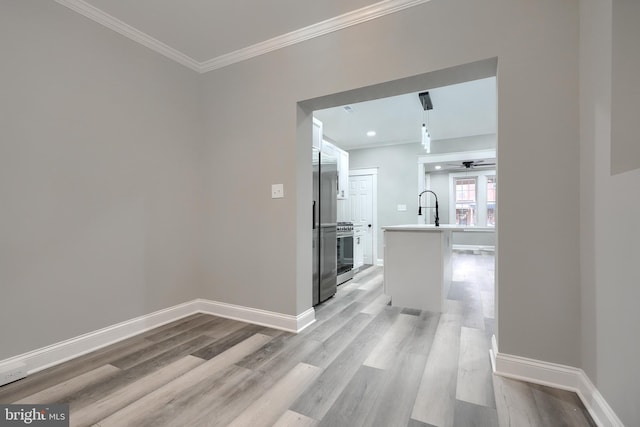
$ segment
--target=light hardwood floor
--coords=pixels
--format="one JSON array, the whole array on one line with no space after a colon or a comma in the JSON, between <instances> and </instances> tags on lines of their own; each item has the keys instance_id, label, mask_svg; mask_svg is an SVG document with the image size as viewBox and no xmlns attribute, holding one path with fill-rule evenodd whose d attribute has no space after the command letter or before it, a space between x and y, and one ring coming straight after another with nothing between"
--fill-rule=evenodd
<instances>
[{"instance_id":1,"label":"light hardwood floor","mask_svg":"<svg viewBox=\"0 0 640 427\"><path fill-rule=\"evenodd\" d=\"M298 335L203 314L193 315L49 369L0 388L0 403L70 403L71 425L126 426L414 426L591 426L593 422L575 394L492 376L488 351L494 323L493 255L454 254L454 277L444 314L392 307L382 291L382 268L371 267L357 274L353 280L339 287L336 296L316 309L317 322Z\"/></svg>"}]
</instances>

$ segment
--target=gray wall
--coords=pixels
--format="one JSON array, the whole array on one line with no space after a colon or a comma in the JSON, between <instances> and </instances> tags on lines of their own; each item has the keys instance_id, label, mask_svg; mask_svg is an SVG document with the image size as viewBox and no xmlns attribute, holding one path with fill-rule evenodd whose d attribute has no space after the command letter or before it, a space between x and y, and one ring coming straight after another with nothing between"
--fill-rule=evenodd
<instances>
[{"instance_id":1,"label":"gray wall","mask_svg":"<svg viewBox=\"0 0 640 427\"><path fill-rule=\"evenodd\" d=\"M612 0L584 0L524 2L508 0L437 0L199 76L52 2L26 0L1 3L0 30L2 101L0 105L0 324L17 326L0 330L1 359L199 296L289 314L299 314L310 306L310 242L309 217L311 111L299 102L410 76L435 75L432 71L497 56L499 193L500 213L498 232L499 351L583 368L627 425L638 425L640 343L633 339L640 319L636 306L640 298L636 267L640 229L624 219L638 217L640 178L638 168L612 176L612 151L628 148L636 130L626 122L617 129L626 138L612 140L612 70L612 29L628 21L613 20ZM270 199L271 183L285 183L285 199ZM198 171L203 171L204 192L200 192ZM424 37L425 25L438 37ZM542 162L549 173L537 174Z\"/></svg>"},{"instance_id":2,"label":"gray wall","mask_svg":"<svg viewBox=\"0 0 640 427\"><path fill-rule=\"evenodd\" d=\"M380 227L391 225L411 224L416 223L418 208L418 156L425 154L421 143L413 143L374 148L353 150L349 151L350 169L378 168L378 191L377 195L378 213L378 223L374 225L378 228L378 258L382 259L384 255L384 234ZM397 211L397 204L403 204L407 206L407 211Z\"/></svg>"},{"instance_id":3,"label":"gray wall","mask_svg":"<svg viewBox=\"0 0 640 427\"><path fill-rule=\"evenodd\" d=\"M640 40L640 26L637 21L640 16L640 2L636 0L614 0L613 6L612 50L611 57L613 79L611 107L611 131L612 135L611 146L611 169L613 173L619 173L640 168L640 145L638 141L637 132L629 132L629 130L636 128L640 111L637 106L637 102L640 97L640 87L637 82L640 60L640 50L637 45Z\"/></svg>"},{"instance_id":4,"label":"gray wall","mask_svg":"<svg viewBox=\"0 0 640 427\"><path fill-rule=\"evenodd\" d=\"M580 365L579 238L575 214L579 208L578 75L578 1L515 2L511 0L434 0L424 4L217 70L203 76L204 117L207 122L205 165L207 183L204 263L206 267L203 297L291 314L300 313L311 306L310 285L311 270L309 217L310 194L310 111L365 99L360 91L338 96L331 95L497 56L499 197L500 217L497 237L499 302L498 325L501 352L576 366ZM270 184L284 183L285 199L270 199ZM547 174L537 174L541 162L547 166ZM387 96L377 91L385 88L377 85L371 96ZM443 75L435 72L433 83ZM523 164L522 159L537 159ZM530 200L540 201L531 207Z\"/></svg>"},{"instance_id":5,"label":"gray wall","mask_svg":"<svg viewBox=\"0 0 640 427\"><path fill-rule=\"evenodd\" d=\"M199 220L198 206L200 183L197 148L201 138L196 74L50 0L2 1L0 16L0 50L3 56L0 72L0 316L0 360L67 339L195 298L200 281L198 249L196 243Z\"/></svg>"},{"instance_id":6,"label":"gray wall","mask_svg":"<svg viewBox=\"0 0 640 427\"><path fill-rule=\"evenodd\" d=\"M637 99L614 98L618 86L627 84L626 75L640 76L640 62L636 54L634 62L628 62L626 70L619 70L612 58L622 40L616 39L615 34L638 33L637 23L640 19L640 9L626 8L633 2L613 0L581 0L580 90L590 96L580 97L581 117L581 210L581 251L582 367L626 426L640 425L640 372L637 368L640 352L637 328L640 323L638 273L640 227L635 219L640 217L640 199L637 195L640 187L640 171L636 162L635 169L622 173L617 173L634 163L618 164L613 160L618 149L631 154L637 147ZM635 114L633 123L625 120L626 114L618 121L618 111L627 109ZM611 125L616 121L618 127L614 132ZM637 36L631 40L637 48ZM627 14L623 17L617 14L622 11Z\"/></svg>"}]
</instances>

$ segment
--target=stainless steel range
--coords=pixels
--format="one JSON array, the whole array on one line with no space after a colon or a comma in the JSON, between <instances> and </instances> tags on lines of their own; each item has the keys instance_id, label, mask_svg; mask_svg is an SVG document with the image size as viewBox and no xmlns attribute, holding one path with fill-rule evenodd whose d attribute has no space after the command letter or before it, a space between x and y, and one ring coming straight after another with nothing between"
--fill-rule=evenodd
<instances>
[{"instance_id":1,"label":"stainless steel range","mask_svg":"<svg viewBox=\"0 0 640 427\"><path fill-rule=\"evenodd\" d=\"M337 222L337 284L339 285L353 278L354 274L354 226L352 222Z\"/></svg>"}]
</instances>

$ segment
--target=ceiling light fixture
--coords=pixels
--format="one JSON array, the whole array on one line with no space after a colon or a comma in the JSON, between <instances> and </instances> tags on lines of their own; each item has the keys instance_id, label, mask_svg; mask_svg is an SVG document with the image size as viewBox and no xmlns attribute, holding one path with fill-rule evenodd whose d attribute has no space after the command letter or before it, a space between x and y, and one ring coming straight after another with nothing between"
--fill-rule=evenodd
<instances>
[{"instance_id":1,"label":"ceiling light fixture","mask_svg":"<svg viewBox=\"0 0 640 427\"><path fill-rule=\"evenodd\" d=\"M372 130L369 131L365 134L369 137L372 137L376 135L376 132Z\"/></svg>"},{"instance_id":2,"label":"ceiling light fixture","mask_svg":"<svg viewBox=\"0 0 640 427\"><path fill-rule=\"evenodd\" d=\"M435 169L438 170L442 169L442 166L441 165L437 165L436 164Z\"/></svg>"},{"instance_id":3,"label":"ceiling light fixture","mask_svg":"<svg viewBox=\"0 0 640 427\"><path fill-rule=\"evenodd\" d=\"M428 91L418 94L421 104L423 108L423 122L421 130L421 138L422 144L427 153L430 153L431 143L431 139L430 134L428 130L428 110L433 109L433 105Z\"/></svg>"},{"instance_id":4,"label":"ceiling light fixture","mask_svg":"<svg viewBox=\"0 0 640 427\"><path fill-rule=\"evenodd\" d=\"M421 133L421 138L422 144L424 148L427 153L430 153L430 149L431 141L430 135L426 126L427 125L423 123Z\"/></svg>"}]
</instances>

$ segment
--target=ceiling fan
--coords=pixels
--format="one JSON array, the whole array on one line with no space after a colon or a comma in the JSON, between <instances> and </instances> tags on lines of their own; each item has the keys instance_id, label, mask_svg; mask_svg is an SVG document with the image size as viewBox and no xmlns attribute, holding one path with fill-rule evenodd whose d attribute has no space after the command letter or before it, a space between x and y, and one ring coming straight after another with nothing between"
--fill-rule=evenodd
<instances>
[{"instance_id":1,"label":"ceiling fan","mask_svg":"<svg viewBox=\"0 0 640 427\"><path fill-rule=\"evenodd\" d=\"M447 164L450 166L459 168L464 169L473 169L479 167L487 167L494 166L496 165L495 161L493 162L488 162L485 160L469 160L467 161L463 161L459 163L453 164Z\"/></svg>"}]
</instances>

